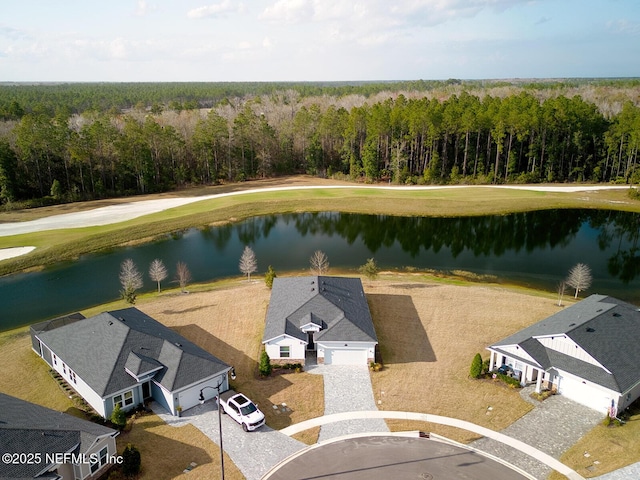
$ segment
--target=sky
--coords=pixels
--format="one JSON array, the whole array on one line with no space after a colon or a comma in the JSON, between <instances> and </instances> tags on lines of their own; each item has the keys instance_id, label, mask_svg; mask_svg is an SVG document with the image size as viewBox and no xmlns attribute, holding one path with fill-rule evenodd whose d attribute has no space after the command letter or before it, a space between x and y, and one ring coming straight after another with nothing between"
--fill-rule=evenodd
<instances>
[{"instance_id":1,"label":"sky","mask_svg":"<svg viewBox=\"0 0 640 480\"><path fill-rule=\"evenodd\" d=\"M1 0L0 5L0 82L279 81L369 81L380 80L605 77L640 77L640 0L191 0Z\"/></svg>"}]
</instances>

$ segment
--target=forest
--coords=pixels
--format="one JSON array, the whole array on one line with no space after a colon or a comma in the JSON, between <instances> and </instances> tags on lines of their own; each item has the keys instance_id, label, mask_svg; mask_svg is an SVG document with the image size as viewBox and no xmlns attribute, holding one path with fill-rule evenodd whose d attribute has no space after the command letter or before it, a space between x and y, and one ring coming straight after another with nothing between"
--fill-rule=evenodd
<instances>
[{"instance_id":1,"label":"forest","mask_svg":"<svg viewBox=\"0 0 640 480\"><path fill-rule=\"evenodd\" d=\"M417 184L490 184L556 182L639 183L638 148L640 141L640 81L634 79L550 81L448 81L308 83L64 84L0 84L0 203L3 209L164 191L184 187L300 173L372 183Z\"/></svg>"}]
</instances>

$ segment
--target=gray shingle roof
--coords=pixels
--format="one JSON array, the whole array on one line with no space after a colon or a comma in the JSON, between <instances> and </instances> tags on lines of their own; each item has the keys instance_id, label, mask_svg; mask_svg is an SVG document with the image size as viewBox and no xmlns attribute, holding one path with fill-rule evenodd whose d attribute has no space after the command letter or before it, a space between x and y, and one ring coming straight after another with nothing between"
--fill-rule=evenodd
<instances>
[{"instance_id":1,"label":"gray shingle roof","mask_svg":"<svg viewBox=\"0 0 640 480\"><path fill-rule=\"evenodd\" d=\"M125 371L125 367L131 367L140 373L163 366L153 377L168 390L173 391L229 369L228 365L134 307L103 313L81 321L39 334L38 336L47 346L97 393L103 397L136 385L138 381Z\"/></svg>"},{"instance_id":2,"label":"gray shingle roof","mask_svg":"<svg viewBox=\"0 0 640 480\"><path fill-rule=\"evenodd\" d=\"M549 317L494 344L491 348L502 351L500 347L518 345L530 355L545 369L556 368L572 373L584 379L622 393L640 381L640 371L637 367L640 363L640 310L635 306L612 297L600 295L592 295L587 298ZM566 335L603 366L606 370L592 364L544 347L535 337L550 335Z\"/></svg>"},{"instance_id":3,"label":"gray shingle roof","mask_svg":"<svg viewBox=\"0 0 640 480\"><path fill-rule=\"evenodd\" d=\"M46 454L70 452L77 453L86 453L93 444L97 438L109 435L114 437L118 432L109 428L87 421L0 393L0 453L41 453L43 464L26 464L16 465L0 463L0 478L33 478L47 466L44 462Z\"/></svg>"},{"instance_id":4,"label":"gray shingle roof","mask_svg":"<svg viewBox=\"0 0 640 480\"><path fill-rule=\"evenodd\" d=\"M315 335L315 341L354 341L377 342L377 338L360 278L354 278L319 276L308 276L304 277L291 277L274 279L270 302L267 312L263 343L284 334L307 341L307 335L299 329L304 325L313 323L322 327L321 331Z\"/></svg>"}]
</instances>

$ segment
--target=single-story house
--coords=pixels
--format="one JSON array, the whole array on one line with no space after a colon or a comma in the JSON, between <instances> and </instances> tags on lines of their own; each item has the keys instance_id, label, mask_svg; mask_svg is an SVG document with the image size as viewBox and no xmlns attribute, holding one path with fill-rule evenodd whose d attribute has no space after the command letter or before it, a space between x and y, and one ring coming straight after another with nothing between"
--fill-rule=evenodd
<instances>
[{"instance_id":1,"label":"single-story house","mask_svg":"<svg viewBox=\"0 0 640 480\"><path fill-rule=\"evenodd\" d=\"M199 403L200 390L209 386L203 393L207 399L215 397L218 384L222 393L229 388L227 374L231 370L230 366L136 308L129 308L102 313L87 319L78 314L31 326L32 348L49 366L55 370L103 417L108 418L116 405L125 410L133 408L149 399L154 399L174 415Z\"/></svg>"},{"instance_id":2,"label":"single-story house","mask_svg":"<svg viewBox=\"0 0 640 480\"><path fill-rule=\"evenodd\" d=\"M604 413L609 412L614 414L626 408L640 396L640 312L636 306L608 296L593 295L488 347L490 354L490 369L493 370L507 364L523 385L535 381L537 393L544 387L551 389L579 403Z\"/></svg>"},{"instance_id":3,"label":"single-story house","mask_svg":"<svg viewBox=\"0 0 640 480\"><path fill-rule=\"evenodd\" d=\"M318 364L354 364L367 365L375 359L375 347L378 342L370 312L360 278L354 278L319 276L274 278L270 302L266 316L265 330L262 342L272 362L276 364L297 363L305 364L306 352L315 352Z\"/></svg>"},{"instance_id":4,"label":"single-story house","mask_svg":"<svg viewBox=\"0 0 640 480\"><path fill-rule=\"evenodd\" d=\"M0 464L0 478L19 479L79 480L99 478L113 463L117 462L117 454L115 438L119 433L115 430L0 393L0 454L3 460Z\"/></svg>"}]
</instances>

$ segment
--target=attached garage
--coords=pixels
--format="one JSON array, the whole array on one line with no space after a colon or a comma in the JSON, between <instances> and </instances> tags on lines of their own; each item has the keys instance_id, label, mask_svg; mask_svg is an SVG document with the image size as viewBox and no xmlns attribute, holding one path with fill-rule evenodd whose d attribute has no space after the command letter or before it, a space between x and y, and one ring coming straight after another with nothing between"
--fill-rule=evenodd
<instances>
[{"instance_id":1,"label":"attached garage","mask_svg":"<svg viewBox=\"0 0 640 480\"><path fill-rule=\"evenodd\" d=\"M558 393L576 402L606 414L611 404L612 395L593 385L579 379L573 378L564 374L557 379L558 383Z\"/></svg>"},{"instance_id":2,"label":"attached garage","mask_svg":"<svg viewBox=\"0 0 640 480\"><path fill-rule=\"evenodd\" d=\"M367 365L368 349L337 349L333 348L324 350L324 364L343 365Z\"/></svg>"}]
</instances>

